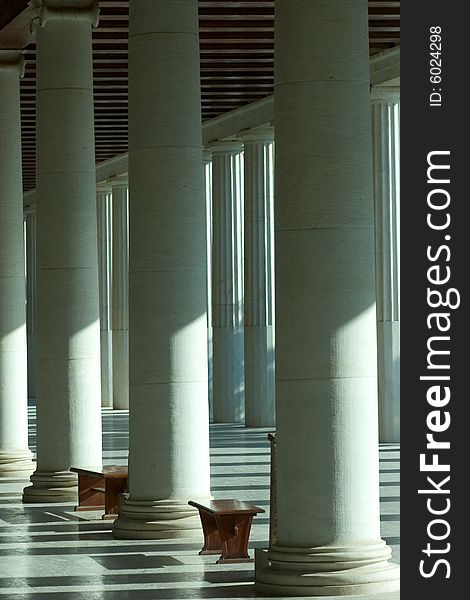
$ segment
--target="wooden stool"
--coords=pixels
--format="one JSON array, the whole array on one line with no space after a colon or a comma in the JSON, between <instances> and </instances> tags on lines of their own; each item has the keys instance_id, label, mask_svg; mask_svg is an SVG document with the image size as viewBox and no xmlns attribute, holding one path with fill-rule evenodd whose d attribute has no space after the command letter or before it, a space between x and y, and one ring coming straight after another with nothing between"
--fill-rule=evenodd
<instances>
[{"instance_id":1,"label":"wooden stool","mask_svg":"<svg viewBox=\"0 0 470 600\"><path fill-rule=\"evenodd\" d=\"M115 519L118 515L118 497L120 493L127 491L128 467L114 465L110 466L84 468L72 467L69 470L78 474L78 500L79 504L74 508L75 511L98 510L105 510L102 519Z\"/></svg>"},{"instance_id":2,"label":"wooden stool","mask_svg":"<svg viewBox=\"0 0 470 600\"><path fill-rule=\"evenodd\" d=\"M199 554L222 554L216 562L217 564L243 562L253 562L248 553L248 543L253 517L259 513L265 513L264 509L236 500L230 499L228 500L211 500L205 506L191 500L188 504L195 507L199 510L204 536L204 545Z\"/></svg>"}]
</instances>

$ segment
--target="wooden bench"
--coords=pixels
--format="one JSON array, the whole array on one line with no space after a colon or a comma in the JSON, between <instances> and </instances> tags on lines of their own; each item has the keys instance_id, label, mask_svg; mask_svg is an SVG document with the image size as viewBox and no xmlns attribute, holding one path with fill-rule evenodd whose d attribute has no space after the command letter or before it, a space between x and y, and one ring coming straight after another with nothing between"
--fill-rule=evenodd
<instances>
[{"instance_id":1,"label":"wooden bench","mask_svg":"<svg viewBox=\"0 0 470 600\"><path fill-rule=\"evenodd\" d=\"M69 470L78 474L78 504L74 509L75 511L98 510L105 510L102 519L113 519L117 517L118 509L118 497L120 493L127 491L128 468L124 466L111 465L113 466L93 467L84 468L72 467Z\"/></svg>"},{"instance_id":2,"label":"wooden bench","mask_svg":"<svg viewBox=\"0 0 470 600\"><path fill-rule=\"evenodd\" d=\"M248 553L248 542L253 518L256 514L266 512L262 508L236 500L230 499L226 500L211 500L205 506L191 500L188 504L198 509L201 520L204 536L204 545L199 554L222 554L216 563L253 562Z\"/></svg>"}]
</instances>

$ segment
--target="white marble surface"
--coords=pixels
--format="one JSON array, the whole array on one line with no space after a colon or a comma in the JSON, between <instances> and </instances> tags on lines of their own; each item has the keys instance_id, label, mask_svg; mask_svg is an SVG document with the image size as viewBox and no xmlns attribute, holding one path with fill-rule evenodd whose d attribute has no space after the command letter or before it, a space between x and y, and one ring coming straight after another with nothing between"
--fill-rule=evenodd
<instances>
[{"instance_id":1,"label":"white marble surface","mask_svg":"<svg viewBox=\"0 0 470 600\"><path fill-rule=\"evenodd\" d=\"M0 481L0 598L11 600L166 600L245 598L256 597L253 587L253 564L216 565L214 556L199 557L200 541L196 539L130 541L112 539L112 523L99 520L99 513L74 513L72 504L40 504L26 506L21 503L21 492L25 481L11 479ZM266 436L268 429L245 429L239 425L211 425L211 470L212 492L215 498L236 498L254 502L268 511L269 483L269 448ZM380 452L381 531L384 538L393 550L393 561L399 561L399 446L383 445ZM127 460L128 432L128 412L103 409L103 451L105 464L125 464ZM265 547L268 539L268 514L255 518L250 541L250 554L257 547ZM400 594L396 592L373 596L355 596L359 600L398 600ZM35 449L35 409L30 408L30 448Z\"/></svg>"}]
</instances>

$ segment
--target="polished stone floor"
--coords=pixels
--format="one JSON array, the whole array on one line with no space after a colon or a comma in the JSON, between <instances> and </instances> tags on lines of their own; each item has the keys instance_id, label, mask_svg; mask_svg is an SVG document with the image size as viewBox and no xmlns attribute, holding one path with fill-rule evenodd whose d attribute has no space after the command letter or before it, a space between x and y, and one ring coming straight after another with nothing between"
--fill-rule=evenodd
<instances>
[{"instance_id":1,"label":"polished stone floor","mask_svg":"<svg viewBox=\"0 0 470 600\"><path fill-rule=\"evenodd\" d=\"M4 479L0 481L0 597L12 600L165 600L253 598L253 564L216 565L214 556L198 557L201 545L198 539L133 541L115 540L111 534L112 523L100 520L98 513L74 513L71 504L31 505L21 504L21 492L26 480ZM266 509L267 514L256 517L252 531L250 549L266 547L268 537L269 459L269 445L266 438L267 429L247 429L234 425L211 425L211 440L212 492L215 498L236 498L253 502ZM399 561L399 448L395 445L382 445L380 455L382 536L393 547L394 561ZM128 416L126 411L103 410L103 455L105 464L127 464ZM30 448L35 450L35 421L34 408L30 408ZM398 600L398 592L373 596L374 600Z\"/></svg>"}]
</instances>

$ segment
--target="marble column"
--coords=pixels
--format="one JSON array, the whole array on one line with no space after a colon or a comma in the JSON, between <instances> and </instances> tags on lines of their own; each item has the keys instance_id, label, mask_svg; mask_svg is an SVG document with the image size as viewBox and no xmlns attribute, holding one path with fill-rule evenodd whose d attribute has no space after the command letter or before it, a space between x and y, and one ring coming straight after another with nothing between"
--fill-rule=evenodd
<instances>
[{"instance_id":1,"label":"marble column","mask_svg":"<svg viewBox=\"0 0 470 600\"><path fill-rule=\"evenodd\" d=\"M32 473L34 466L28 444L27 397L27 355L26 332L24 240L21 147L20 90L19 79L24 70L24 59L21 52L0 50L0 477L27 476Z\"/></svg>"},{"instance_id":2,"label":"marble column","mask_svg":"<svg viewBox=\"0 0 470 600\"><path fill-rule=\"evenodd\" d=\"M69 471L70 466L92 466L101 464L100 339L96 209L91 28L97 21L97 2L85 9L83 2L74 1L57 3L43 0L39 14L33 13L33 25L37 33L37 323L37 469L31 477L32 485L24 489L23 502L76 502L76 475Z\"/></svg>"},{"instance_id":3,"label":"marble column","mask_svg":"<svg viewBox=\"0 0 470 600\"><path fill-rule=\"evenodd\" d=\"M207 327L208 349L208 388L209 418L211 422L213 419L213 341L212 318L212 236L212 158L211 153L205 150L203 154L204 192L206 207L206 235L207 251L206 255L207 265Z\"/></svg>"},{"instance_id":4,"label":"marble column","mask_svg":"<svg viewBox=\"0 0 470 600\"><path fill-rule=\"evenodd\" d=\"M36 212L35 207L27 207L24 211L25 243L26 273L26 321L27 343L27 357L28 371L27 380L28 398L36 398L36 340L37 334L36 311Z\"/></svg>"},{"instance_id":5,"label":"marble column","mask_svg":"<svg viewBox=\"0 0 470 600\"><path fill-rule=\"evenodd\" d=\"M374 217L372 182L367 2L363 0L278 0L276 4L275 93L276 159L276 284L277 531L275 542L266 553L257 553L256 586L261 593L285 597L366 594L398 589L398 568L389 562L391 551L380 535L374 251Z\"/></svg>"},{"instance_id":6,"label":"marble column","mask_svg":"<svg viewBox=\"0 0 470 600\"><path fill-rule=\"evenodd\" d=\"M194 531L201 537L199 515L187 502L191 499L207 500L210 496L210 474L209 461L206 284L206 235L203 184L200 98L198 0L159 0L130 3L129 68L130 145L129 150L130 224L129 302L130 354L129 494L121 504L113 532L117 538L169 538L185 536Z\"/></svg>"},{"instance_id":7,"label":"marble column","mask_svg":"<svg viewBox=\"0 0 470 600\"><path fill-rule=\"evenodd\" d=\"M245 423L247 427L266 427L275 425L275 375L274 352L274 238L273 198L274 192L273 180L274 142L274 131L268 128L263 130L255 130L240 134L240 138L244 143L244 356L245 378Z\"/></svg>"},{"instance_id":8,"label":"marble column","mask_svg":"<svg viewBox=\"0 0 470 600\"><path fill-rule=\"evenodd\" d=\"M112 358L111 311L111 288L110 284L112 247L111 216L111 187L106 184L99 184L97 188L97 230L98 252L99 288L100 310L100 344L101 366L101 407L113 408L113 381Z\"/></svg>"},{"instance_id":9,"label":"marble column","mask_svg":"<svg viewBox=\"0 0 470 600\"><path fill-rule=\"evenodd\" d=\"M374 87L371 94L372 113L373 175L376 226L376 269L377 315L378 381L379 407L379 438L381 442L399 442L400 438L400 321L399 290L399 225L400 221L399 208L400 184L399 161L399 89Z\"/></svg>"},{"instance_id":10,"label":"marble column","mask_svg":"<svg viewBox=\"0 0 470 600\"><path fill-rule=\"evenodd\" d=\"M212 207L213 211L212 234L212 314L213 336L213 419L215 423L244 422L244 369L243 318L243 145L237 141L222 141L208 147L212 154Z\"/></svg>"},{"instance_id":11,"label":"marble column","mask_svg":"<svg viewBox=\"0 0 470 600\"><path fill-rule=\"evenodd\" d=\"M111 318L112 340L112 384L114 409L129 409L129 238L128 181L127 177L118 177L110 180L112 187L112 258L111 281Z\"/></svg>"}]
</instances>

